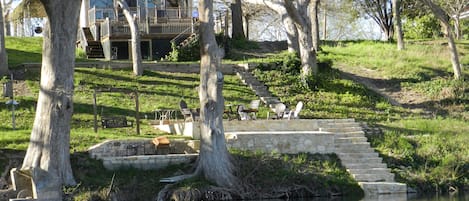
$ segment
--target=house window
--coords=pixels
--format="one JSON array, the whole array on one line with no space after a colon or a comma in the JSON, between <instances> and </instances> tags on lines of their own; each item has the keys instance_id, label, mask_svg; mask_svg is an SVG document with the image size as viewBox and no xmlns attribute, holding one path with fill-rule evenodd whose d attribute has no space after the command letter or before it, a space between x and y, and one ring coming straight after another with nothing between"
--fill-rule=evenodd
<instances>
[{"instance_id":1,"label":"house window","mask_svg":"<svg viewBox=\"0 0 469 201\"><path fill-rule=\"evenodd\" d=\"M137 0L126 0L126 4L127 3L129 7L137 7Z\"/></svg>"}]
</instances>

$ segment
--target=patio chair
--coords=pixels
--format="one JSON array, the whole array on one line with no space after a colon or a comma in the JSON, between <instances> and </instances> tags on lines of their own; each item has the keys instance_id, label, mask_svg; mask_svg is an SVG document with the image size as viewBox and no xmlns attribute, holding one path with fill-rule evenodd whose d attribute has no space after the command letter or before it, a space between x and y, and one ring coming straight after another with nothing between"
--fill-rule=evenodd
<instances>
[{"instance_id":1,"label":"patio chair","mask_svg":"<svg viewBox=\"0 0 469 201\"><path fill-rule=\"evenodd\" d=\"M180 109L181 113L184 117L184 120L187 121L197 121L199 119L199 115L200 113L198 109L189 109L186 102L183 100L181 100L180 103Z\"/></svg>"},{"instance_id":2,"label":"patio chair","mask_svg":"<svg viewBox=\"0 0 469 201\"><path fill-rule=\"evenodd\" d=\"M260 105L260 100L252 100L250 103L249 108L245 108L243 111L250 115L251 119L255 120L256 118L257 113Z\"/></svg>"},{"instance_id":3,"label":"patio chair","mask_svg":"<svg viewBox=\"0 0 469 201\"><path fill-rule=\"evenodd\" d=\"M289 110L289 111L284 113L283 117L284 119L288 119L289 120L293 118L294 119L299 119L299 114L302 109L303 105L303 102L301 101L299 101L296 106L294 110Z\"/></svg>"},{"instance_id":4,"label":"patio chair","mask_svg":"<svg viewBox=\"0 0 469 201\"><path fill-rule=\"evenodd\" d=\"M238 104L237 109L238 120L249 120L250 118L248 114L249 113L245 111L245 106L243 105L239 105Z\"/></svg>"},{"instance_id":5,"label":"patio chair","mask_svg":"<svg viewBox=\"0 0 469 201\"><path fill-rule=\"evenodd\" d=\"M282 119L285 113L286 109L286 105L282 103L277 103L279 104L276 104L274 109L273 110L274 114L273 114L274 116L270 119ZM268 112L267 115L267 119L269 119L270 117L270 112Z\"/></svg>"}]
</instances>

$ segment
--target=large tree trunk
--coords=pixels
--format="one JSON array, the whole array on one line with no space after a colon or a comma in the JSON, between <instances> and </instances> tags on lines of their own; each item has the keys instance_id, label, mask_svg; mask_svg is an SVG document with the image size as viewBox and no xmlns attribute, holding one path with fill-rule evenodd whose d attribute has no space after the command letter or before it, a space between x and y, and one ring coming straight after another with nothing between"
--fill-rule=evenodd
<instances>
[{"instance_id":1,"label":"large tree trunk","mask_svg":"<svg viewBox=\"0 0 469 201\"><path fill-rule=\"evenodd\" d=\"M232 16L232 38L237 39L243 39L245 38L243 26L243 17L241 5L241 0L236 0L234 1L236 2L231 4Z\"/></svg>"},{"instance_id":2,"label":"large tree trunk","mask_svg":"<svg viewBox=\"0 0 469 201\"><path fill-rule=\"evenodd\" d=\"M70 123L73 111L73 77L75 62L75 44L77 32L80 1L46 0L40 0L44 5L48 18L43 35L43 52L39 95L34 123L29 146L23 162L22 169L33 169L33 179L35 179L39 200L62 200L62 185L73 185L75 184L70 163Z\"/></svg>"},{"instance_id":3,"label":"large tree trunk","mask_svg":"<svg viewBox=\"0 0 469 201\"><path fill-rule=\"evenodd\" d=\"M304 85L307 86L306 78L312 75L317 76L318 69L316 57L316 53L312 47L311 26L310 18L307 15L307 11L310 0L298 0L296 8L291 0L284 0L285 7L288 13L291 17L295 23L298 31L299 41L299 47L302 65L301 69L301 79Z\"/></svg>"},{"instance_id":4,"label":"large tree trunk","mask_svg":"<svg viewBox=\"0 0 469 201\"><path fill-rule=\"evenodd\" d=\"M402 28L402 24L400 14L400 0L394 0L392 1L393 7L393 15L394 19L395 29L397 36L397 48L398 50L402 50L405 49L403 34Z\"/></svg>"},{"instance_id":5,"label":"large tree trunk","mask_svg":"<svg viewBox=\"0 0 469 201\"><path fill-rule=\"evenodd\" d=\"M223 55L222 51L218 46L216 42L214 33L213 8L213 0L199 0L200 25L199 29L200 33L200 50L201 56L199 97L201 109L200 118L201 140L200 154L198 159L196 173L201 174L208 180L213 182L220 186L229 187L233 187L236 183L236 179L233 175L233 168L225 142L223 123L224 100L222 96L223 75L217 71L221 59Z\"/></svg>"},{"instance_id":6,"label":"large tree trunk","mask_svg":"<svg viewBox=\"0 0 469 201\"><path fill-rule=\"evenodd\" d=\"M311 3L311 14L312 32L312 41L313 47L316 52L318 51L320 46L319 29L319 21L318 16L319 10L320 0L312 0Z\"/></svg>"},{"instance_id":7,"label":"large tree trunk","mask_svg":"<svg viewBox=\"0 0 469 201\"><path fill-rule=\"evenodd\" d=\"M133 71L134 75L139 76L143 75L143 68L141 56L140 39L139 31L137 21L132 15L128 6L125 0L118 0L117 2L120 8L122 8L123 12L124 15L129 24L130 29L131 33L131 45L132 53Z\"/></svg>"},{"instance_id":8,"label":"large tree trunk","mask_svg":"<svg viewBox=\"0 0 469 201\"><path fill-rule=\"evenodd\" d=\"M2 76L6 76L8 73L8 66L7 53L5 47L5 38L4 21L3 14L2 10L3 10L1 3L0 5L0 79Z\"/></svg>"},{"instance_id":9,"label":"large tree trunk","mask_svg":"<svg viewBox=\"0 0 469 201\"><path fill-rule=\"evenodd\" d=\"M444 28L445 34L448 39L448 44L451 56L451 60L453 68L454 74L454 78L457 79L462 79L462 72L457 49L455 43L452 31L451 25L449 22L449 17L447 13L440 7L434 3L430 0L419 0L428 6L432 12L439 20L443 26Z\"/></svg>"}]
</instances>

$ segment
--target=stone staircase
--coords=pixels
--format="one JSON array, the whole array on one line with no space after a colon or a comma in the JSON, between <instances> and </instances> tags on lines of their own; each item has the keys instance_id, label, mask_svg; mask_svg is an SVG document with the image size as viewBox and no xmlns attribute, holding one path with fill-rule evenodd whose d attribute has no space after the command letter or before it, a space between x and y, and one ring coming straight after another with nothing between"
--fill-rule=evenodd
<instances>
[{"instance_id":1,"label":"stone staircase","mask_svg":"<svg viewBox=\"0 0 469 201\"><path fill-rule=\"evenodd\" d=\"M244 84L251 88L264 104L268 106L271 110L274 109L276 104L281 103L282 103L278 97L276 97L269 92L268 87L263 83L256 78L250 71L243 69L237 68L239 69L235 69L237 76L241 79Z\"/></svg>"},{"instance_id":2,"label":"stone staircase","mask_svg":"<svg viewBox=\"0 0 469 201\"><path fill-rule=\"evenodd\" d=\"M394 181L394 175L375 151L370 145L360 124L351 119L345 119L341 121L336 121L333 123L319 125L322 131L327 131L335 133L334 146L335 144L335 152L341 160L342 164L359 184L365 192L366 195L385 194L406 193L407 189L406 184L398 183Z\"/></svg>"}]
</instances>

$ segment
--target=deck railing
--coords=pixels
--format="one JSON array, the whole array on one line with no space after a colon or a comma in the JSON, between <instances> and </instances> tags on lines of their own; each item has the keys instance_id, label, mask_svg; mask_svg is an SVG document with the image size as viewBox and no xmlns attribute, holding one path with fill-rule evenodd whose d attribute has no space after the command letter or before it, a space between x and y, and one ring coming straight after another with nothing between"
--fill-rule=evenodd
<instances>
[{"instance_id":1,"label":"deck railing","mask_svg":"<svg viewBox=\"0 0 469 201\"><path fill-rule=\"evenodd\" d=\"M180 21L182 22L149 24L143 23L138 23L140 33L145 34L178 34L182 32L187 32L187 30L191 30L192 24L189 20L189 22L185 21ZM131 34L130 28L127 22L119 21L113 21L108 19L101 22L101 38L116 36L123 36Z\"/></svg>"},{"instance_id":2,"label":"deck railing","mask_svg":"<svg viewBox=\"0 0 469 201\"><path fill-rule=\"evenodd\" d=\"M139 30L142 34L178 34L186 31L192 27L193 25L191 14L188 9L169 8L165 9L149 8L131 8L131 11L137 18ZM101 24L101 29L100 36L103 38L113 36L126 35L130 35L130 29L126 20L123 16L116 17L114 8L91 8L88 13L90 27L96 24Z\"/></svg>"}]
</instances>

